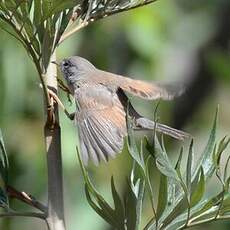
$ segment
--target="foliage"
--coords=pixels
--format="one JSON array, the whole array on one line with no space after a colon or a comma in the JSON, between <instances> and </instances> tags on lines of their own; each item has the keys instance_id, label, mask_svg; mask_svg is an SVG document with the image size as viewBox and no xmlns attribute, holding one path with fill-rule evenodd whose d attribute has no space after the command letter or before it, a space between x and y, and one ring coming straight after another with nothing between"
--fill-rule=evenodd
<instances>
[{"instance_id":1,"label":"foliage","mask_svg":"<svg viewBox=\"0 0 230 230\"><path fill-rule=\"evenodd\" d=\"M140 229L144 197L145 193L149 197L153 212L152 219L145 225L145 229L179 229L214 220L229 218L230 207L229 186L230 178L228 170L230 158L229 156L222 171L220 164L223 153L229 143L229 139L225 137L217 144L216 139L216 116L207 145L199 160L195 163L193 145L193 140L190 145L185 173L182 173L181 164L184 152L181 148L176 166L174 167L166 152L163 141L159 142L155 135L153 145L147 138L143 139L140 151L138 150L131 127L128 121L128 148L133 160L133 166L127 182L127 192L123 201L117 190L112 176L111 181L111 189L114 202L114 207L107 203L103 197L95 188L79 156L85 181L85 191L88 202L95 211L112 226L117 229ZM156 0L130 1L110 0L106 1L96 0L64 0L0 0L0 28L7 32L19 41L32 59L37 69L47 102L47 112L50 105L50 96L47 89L47 84L44 78L50 63L51 58L59 44L75 32L93 22L104 17L151 3ZM47 208L26 194L13 190L15 197L40 210L43 213L18 213L9 211L8 190L8 161L1 131L0 134L0 206L4 208L6 212L4 216L32 216L48 220ZM215 196L207 198L206 192L207 183L215 174L220 182L221 192ZM157 199L155 199L151 181L150 174L154 163L160 175L160 184ZM56 158L51 164L61 164Z\"/></svg>"},{"instance_id":2,"label":"foliage","mask_svg":"<svg viewBox=\"0 0 230 230\"><path fill-rule=\"evenodd\" d=\"M126 10L141 6L155 1L156 0L134 1L108 1L94 0L90 1L70 0L45 0L41 1L33 0L0 0L0 28L4 30L21 42L32 58L40 74L46 70L52 54L55 50L59 43L65 39L65 35L62 34L70 27L74 31L79 28L83 27L96 20Z\"/></svg>"},{"instance_id":3,"label":"foliage","mask_svg":"<svg viewBox=\"0 0 230 230\"><path fill-rule=\"evenodd\" d=\"M8 199L7 190L6 186L8 182L8 160L6 151L4 143L1 128L0 131L0 207L5 208L3 209L8 209L9 204L8 203Z\"/></svg>"},{"instance_id":4,"label":"foliage","mask_svg":"<svg viewBox=\"0 0 230 230\"><path fill-rule=\"evenodd\" d=\"M229 186L230 176L228 170L230 155L222 171L220 167L221 156L229 143L230 139L225 137L218 143L216 141L216 133L217 111L209 138L208 142L198 161L195 163L194 154L194 145L192 140L189 147L185 172L182 174L181 164L184 151L182 147L175 168L173 165L165 149L163 139L160 144L156 136L152 145L146 137L144 139L139 152L134 139L133 131L129 128L128 143L129 152L133 159L133 167L127 182L127 193L123 202L114 184L114 177L111 178L111 185L114 207L112 207L106 202L101 194L95 189L83 164L78 153L85 182L85 188L87 200L93 209L106 221L115 229L141 229L142 205L144 198L144 192L149 198L152 205L153 212L152 219L145 225L144 229L180 229L215 220L229 218L230 206L229 199L230 201ZM212 197L208 197L206 193L207 184L215 174L219 180L221 192ZM150 173L153 169L153 163L154 163L160 175L160 182L157 199L154 201L154 195L151 183ZM143 153L146 148L146 154Z\"/></svg>"}]
</instances>

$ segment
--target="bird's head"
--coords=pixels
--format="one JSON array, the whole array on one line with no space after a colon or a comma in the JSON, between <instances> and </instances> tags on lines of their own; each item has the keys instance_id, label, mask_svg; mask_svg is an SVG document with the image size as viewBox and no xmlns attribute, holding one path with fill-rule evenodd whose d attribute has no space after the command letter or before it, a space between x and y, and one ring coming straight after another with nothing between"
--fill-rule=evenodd
<instances>
[{"instance_id":1,"label":"bird's head","mask_svg":"<svg viewBox=\"0 0 230 230\"><path fill-rule=\"evenodd\" d=\"M87 60L81 57L77 56L71 56L73 57L66 58L61 61L60 66L62 72L68 84L73 84L77 81L81 79L86 75L88 71L91 71L96 69L93 64L92 64Z\"/></svg>"}]
</instances>

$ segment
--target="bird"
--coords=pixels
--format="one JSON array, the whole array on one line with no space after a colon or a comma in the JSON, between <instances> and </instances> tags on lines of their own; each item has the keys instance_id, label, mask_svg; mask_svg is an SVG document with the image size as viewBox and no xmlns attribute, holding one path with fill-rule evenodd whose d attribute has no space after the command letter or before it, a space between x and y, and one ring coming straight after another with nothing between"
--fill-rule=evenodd
<instances>
[{"instance_id":1,"label":"bird","mask_svg":"<svg viewBox=\"0 0 230 230\"><path fill-rule=\"evenodd\" d=\"M131 116L135 129L154 130L180 140L190 137L188 133L175 129L163 124L156 122L144 117L137 112L132 105L126 93L133 95L146 100L157 100L155 99L170 100L181 95L185 89L178 84L174 84L152 83L140 80L136 80L120 75L104 71L97 68L89 61L79 56L71 56L73 57L64 58L59 64L62 73L65 79L71 94L74 98L76 105L76 109L74 119L78 129L80 144L80 152L84 164L87 165L90 159L96 166L102 161L108 161L110 157L115 158L117 154L122 151L124 143L124 139L127 135L127 116Z\"/></svg>"}]
</instances>

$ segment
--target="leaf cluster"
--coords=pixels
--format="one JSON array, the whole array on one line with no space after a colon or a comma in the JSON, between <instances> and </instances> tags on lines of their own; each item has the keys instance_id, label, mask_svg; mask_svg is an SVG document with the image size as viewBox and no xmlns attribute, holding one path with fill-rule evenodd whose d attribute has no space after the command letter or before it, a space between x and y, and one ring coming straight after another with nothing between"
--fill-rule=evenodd
<instances>
[{"instance_id":1,"label":"leaf cluster","mask_svg":"<svg viewBox=\"0 0 230 230\"><path fill-rule=\"evenodd\" d=\"M72 15L72 9L78 3L74 0L69 0L65 1L59 0L46 0L42 1L38 0L0 0L0 28L6 31L18 40L20 41L34 61L39 72L43 71L41 68L42 65L46 70L51 56L59 40L66 28L70 20L70 16ZM40 60L42 63L39 64Z\"/></svg>"},{"instance_id":2,"label":"leaf cluster","mask_svg":"<svg viewBox=\"0 0 230 230\"><path fill-rule=\"evenodd\" d=\"M24 47L33 60L39 73L40 74L45 72L48 66L52 54L58 45L69 36L80 28L81 28L98 19L103 18L116 13L142 6L153 2L157 0L131 1L110 0L106 1L102 0L36 0L0 0L0 28L7 32L19 41ZM65 31L69 29L70 33Z\"/></svg>"},{"instance_id":3,"label":"leaf cluster","mask_svg":"<svg viewBox=\"0 0 230 230\"><path fill-rule=\"evenodd\" d=\"M186 168L182 174L182 160L185 151L181 148L175 167L169 158L164 145L163 138L161 144L155 135L152 145L146 137L141 143L140 151L138 150L131 127L130 122L128 124L128 146L129 152L133 159L133 166L129 177L127 181L127 192L122 199L115 186L113 176L111 179L111 188L114 206L111 206L95 188L89 177L87 171L82 162L79 154L82 170L84 175L86 196L89 203L96 212L115 229L141 229L142 226L141 219L143 212L142 204L145 197L149 198L152 208L152 217L150 221L146 223L144 229L181 229L199 224L216 220L230 218L229 214L230 210L230 199L229 186L230 176L228 171L230 156L228 158L223 169L220 166L221 158L224 151L229 144L230 138L224 137L218 144L216 141L216 133L217 111L213 126L206 146L199 159L195 159L193 140L191 141L186 160ZM220 192L212 197L208 197L206 189L209 180L216 175L220 183ZM157 198L154 201L154 193L150 175L153 169L154 163L160 175L160 181Z\"/></svg>"}]
</instances>

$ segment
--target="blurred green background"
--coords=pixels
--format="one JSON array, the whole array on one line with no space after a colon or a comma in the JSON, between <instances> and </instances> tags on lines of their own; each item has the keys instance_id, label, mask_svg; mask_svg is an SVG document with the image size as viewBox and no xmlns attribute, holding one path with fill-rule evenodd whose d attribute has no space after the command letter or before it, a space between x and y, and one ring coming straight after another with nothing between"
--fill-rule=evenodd
<instances>
[{"instance_id":1,"label":"blurred green background","mask_svg":"<svg viewBox=\"0 0 230 230\"><path fill-rule=\"evenodd\" d=\"M191 133L195 139L195 153L202 149L206 143L217 103L221 106L218 133L219 138L230 134L230 57L229 53L230 25L230 0L201 0L197 1L183 0L160 0L154 4L107 18L97 22L80 31L61 45L58 50L58 59L74 55L82 56L88 59L99 68L136 78L148 80L165 81L185 80L189 85L185 95L173 102L161 102L158 114L162 122ZM43 130L43 124L44 120L42 91L39 87L39 81L34 66L26 53L17 41L4 32L0 30L0 125L2 129L10 161L10 184L18 189L32 194L40 200L46 202L47 192L47 182L46 157L44 153ZM88 230L93 229L97 230L110 229L108 225L91 209L86 200L84 193L84 185L75 150L76 140L76 133L74 125L60 112L61 118L65 200L66 221L67 229L72 230L81 229ZM132 162L125 148L123 153L107 164L103 163L100 167L89 165L89 171L98 189L110 201L110 176L114 174L116 183L121 193ZM0 219L0 230L30 229L33 225L33 230L46 228L42 221L22 217L11 219ZM151 118L156 103L131 98L136 109ZM189 146L187 142L180 142L167 138L167 148L172 160L181 145ZM211 229L230 229L230 223L224 222L210 224L197 229L202 229L207 226ZM61 92L60 96L69 111L74 111L74 105L69 104L65 94ZM12 200L12 206L19 210L28 210L28 207ZM143 222L148 221L148 200L146 200ZM211 194L217 191L216 180L208 188Z\"/></svg>"}]
</instances>

